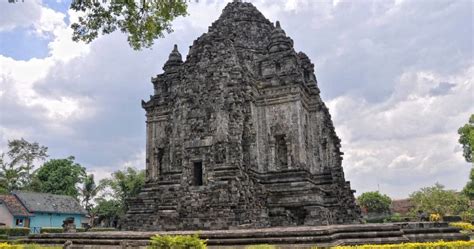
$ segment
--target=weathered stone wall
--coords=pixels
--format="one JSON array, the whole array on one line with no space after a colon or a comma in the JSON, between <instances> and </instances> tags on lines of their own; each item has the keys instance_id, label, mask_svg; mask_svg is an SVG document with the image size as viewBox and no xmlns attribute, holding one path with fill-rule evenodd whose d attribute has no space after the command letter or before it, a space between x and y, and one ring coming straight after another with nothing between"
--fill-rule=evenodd
<instances>
[{"instance_id":1,"label":"weathered stone wall","mask_svg":"<svg viewBox=\"0 0 474 249\"><path fill-rule=\"evenodd\" d=\"M164 67L164 73L152 79L155 90L149 101L141 103L147 113L147 184L138 197L129 201L129 209L123 228L137 230L216 229L247 226L256 227L291 225L314 225L356 222L359 215L349 183L345 182L341 162L340 142L335 133L328 110L320 98L313 64L304 53L296 53L293 48L293 42L281 28L277 21L276 27L269 21L251 4L236 1L227 5L220 18L209 27L209 31L194 41L184 63L176 46Z\"/></svg>"}]
</instances>

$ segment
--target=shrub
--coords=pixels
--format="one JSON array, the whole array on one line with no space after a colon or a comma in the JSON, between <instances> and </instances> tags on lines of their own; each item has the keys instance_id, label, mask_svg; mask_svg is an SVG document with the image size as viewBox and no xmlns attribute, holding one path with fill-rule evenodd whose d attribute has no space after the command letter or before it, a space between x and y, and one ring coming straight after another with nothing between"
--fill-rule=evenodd
<instances>
[{"instance_id":1,"label":"shrub","mask_svg":"<svg viewBox=\"0 0 474 249\"><path fill-rule=\"evenodd\" d=\"M474 209L470 208L468 210L460 213L460 215L463 221L467 222L471 222L474 221Z\"/></svg>"},{"instance_id":2,"label":"shrub","mask_svg":"<svg viewBox=\"0 0 474 249\"><path fill-rule=\"evenodd\" d=\"M17 227L11 228L5 227L1 227L0 230L0 234L2 234L10 236L28 236L30 232L30 228L22 227Z\"/></svg>"},{"instance_id":3,"label":"shrub","mask_svg":"<svg viewBox=\"0 0 474 249\"><path fill-rule=\"evenodd\" d=\"M195 235L156 235L151 238L151 245L147 248L154 249L203 249L207 248L206 244L206 240L200 239L196 233Z\"/></svg>"},{"instance_id":4,"label":"shrub","mask_svg":"<svg viewBox=\"0 0 474 249\"><path fill-rule=\"evenodd\" d=\"M41 234L46 233L63 233L63 228L61 227L42 227L40 231Z\"/></svg>"},{"instance_id":5,"label":"shrub","mask_svg":"<svg viewBox=\"0 0 474 249\"><path fill-rule=\"evenodd\" d=\"M473 232L474 228L474 225L470 224L472 223L462 222L453 222L448 224L453 227L459 228L464 231L469 232Z\"/></svg>"},{"instance_id":6,"label":"shrub","mask_svg":"<svg viewBox=\"0 0 474 249\"><path fill-rule=\"evenodd\" d=\"M0 241L8 240L8 235L4 234L0 234Z\"/></svg>"},{"instance_id":7,"label":"shrub","mask_svg":"<svg viewBox=\"0 0 474 249\"><path fill-rule=\"evenodd\" d=\"M62 249L62 247L60 246L42 246L34 244L14 244L4 243L0 243L0 248L3 249Z\"/></svg>"},{"instance_id":8,"label":"shrub","mask_svg":"<svg viewBox=\"0 0 474 249\"><path fill-rule=\"evenodd\" d=\"M253 245L245 247L245 249L276 249L277 247L273 245L263 244L259 245Z\"/></svg>"},{"instance_id":9,"label":"shrub","mask_svg":"<svg viewBox=\"0 0 474 249\"><path fill-rule=\"evenodd\" d=\"M362 208L366 209L368 213L375 213L379 214L390 213L390 205L392 201L390 197L377 191L373 192L366 192L361 195L357 198L357 202Z\"/></svg>"},{"instance_id":10,"label":"shrub","mask_svg":"<svg viewBox=\"0 0 474 249\"><path fill-rule=\"evenodd\" d=\"M437 241L439 242L434 242L412 243L392 244L380 245L368 245L346 246L341 246L331 247L331 249L432 249L436 248L451 249L469 249L474 247L474 241L449 241L451 242Z\"/></svg>"},{"instance_id":11,"label":"shrub","mask_svg":"<svg viewBox=\"0 0 474 249\"><path fill-rule=\"evenodd\" d=\"M97 232L112 231L117 231L117 229L112 227L93 227L95 228L91 228L87 231L92 232Z\"/></svg>"}]
</instances>

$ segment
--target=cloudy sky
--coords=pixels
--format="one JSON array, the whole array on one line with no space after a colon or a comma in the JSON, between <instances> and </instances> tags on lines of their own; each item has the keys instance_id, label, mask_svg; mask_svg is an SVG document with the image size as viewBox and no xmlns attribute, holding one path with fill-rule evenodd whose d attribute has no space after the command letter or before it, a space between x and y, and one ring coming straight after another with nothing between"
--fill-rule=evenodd
<instances>
[{"instance_id":1,"label":"cloudy sky","mask_svg":"<svg viewBox=\"0 0 474 249\"><path fill-rule=\"evenodd\" d=\"M367 191L379 190L396 198L401 198L418 189L438 182L452 189L461 189L467 180L470 167L463 159L461 147L457 142L457 129L467 122L469 115L474 112L473 2L469 0L360 0L356 1L332 0L283 1L260 0L251 2L271 21L279 20L286 33L293 38L297 50L303 51L314 61L322 97L329 107L345 154L343 164L347 178L358 194ZM161 72L161 68L174 44L178 44L182 54L186 55L193 40L203 33L220 14L226 1L190 1L189 15L173 22L175 32L156 42L153 48L137 52L130 48L123 34L117 33L99 38L90 44L72 43L70 25L78 16L68 9L69 1L27 0L16 4L0 1L0 150L5 151L7 140L21 137L48 146L51 158L61 158L74 155L77 161L100 178L127 165L144 168L145 118L139 102L152 94L151 77Z\"/></svg>"}]
</instances>

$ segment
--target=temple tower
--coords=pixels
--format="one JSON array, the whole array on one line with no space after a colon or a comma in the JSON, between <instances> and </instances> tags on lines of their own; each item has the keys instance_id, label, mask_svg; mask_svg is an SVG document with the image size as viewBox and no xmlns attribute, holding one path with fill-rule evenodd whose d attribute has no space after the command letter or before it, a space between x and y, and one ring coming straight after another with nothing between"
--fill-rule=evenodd
<instances>
[{"instance_id":1,"label":"temple tower","mask_svg":"<svg viewBox=\"0 0 474 249\"><path fill-rule=\"evenodd\" d=\"M294 51L292 39L287 36L278 21L274 24L265 18L252 4L235 1L225 7L219 19L212 24L207 32L194 41L184 62L176 45L163 68L164 72L152 79L154 93L149 100L141 102L147 117L147 136L146 161L147 183L138 197L128 201L129 208L123 228L135 230L218 229L237 227L255 227L334 224L357 222L360 214L348 181L344 179L340 141L335 132L328 109L320 98L313 65L306 54Z\"/></svg>"}]
</instances>

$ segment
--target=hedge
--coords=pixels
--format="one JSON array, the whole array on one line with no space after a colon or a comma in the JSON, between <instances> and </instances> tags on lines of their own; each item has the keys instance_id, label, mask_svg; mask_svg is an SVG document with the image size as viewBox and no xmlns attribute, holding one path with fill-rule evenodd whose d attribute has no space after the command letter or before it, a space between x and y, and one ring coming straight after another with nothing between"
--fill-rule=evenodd
<instances>
[{"instance_id":1,"label":"hedge","mask_svg":"<svg viewBox=\"0 0 474 249\"><path fill-rule=\"evenodd\" d=\"M46 233L61 233L63 232L63 228L61 227L42 227L40 230L40 232L41 234Z\"/></svg>"},{"instance_id":2,"label":"hedge","mask_svg":"<svg viewBox=\"0 0 474 249\"><path fill-rule=\"evenodd\" d=\"M206 245L206 240L200 239L196 233L195 235L156 235L151 238L149 249L169 249L173 248L186 249L203 249L207 248Z\"/></svg>"},{"instance_id":3,"label":"hedge","mask_svg":"<svg viewBox=\"0 0 474 249\"><path fill-rule=\"evenodd\" d=\"M469 249L474 248L474 241L449 241L451 242L437 241L439 242L434 242L412 243L392 244L380 245L368 245L346 246L341 246L331 247L331 249L436 249L440 248L447 249ZM316 249L317 247L313 248Z\"/></svg>"},{"instance_id":4,"label":"hedge","mask_svg":"<svg viewBox=\"0 0 474 249\"><path fill-rule=\"evenodd\" d=\"M34 244L16 244L0 243L0 249L62 249L62 246L42 246Z\"/></svg>"},{"instance_id":5,"label":"hedge","mask_svg":"<svg viewBox=\"0 0 474 249\"><path fill-rule=\"evenodd\" d=\"M9 228L7 227L0 227L0 234L2 234L10 236L28 236L30 232L30 228L22 227Z\"/></svg>"},{"instance_id":6,"label":"hedge","mask_svg":"<svg viewBox=\"0 0 474 249\"><path fill-rule=\"evenodd\" d=\"M92 232L97 232L112 231L117 231L117 229L112 227L94 227L92 228L91 228L87 231Z\"/></svg>"},{"instance_id":7,"label":"hedge","mask_svg":"<svg viewBox=\"0 0 474 249\"><path fill-rule=\"evenodd\" d=\"M474 228L474 225L470 224L472 223L462 222L453 222L448 224L451 225L449 226L455 227L467 232L473 232Z\"/></svg>"}]
</instances>

